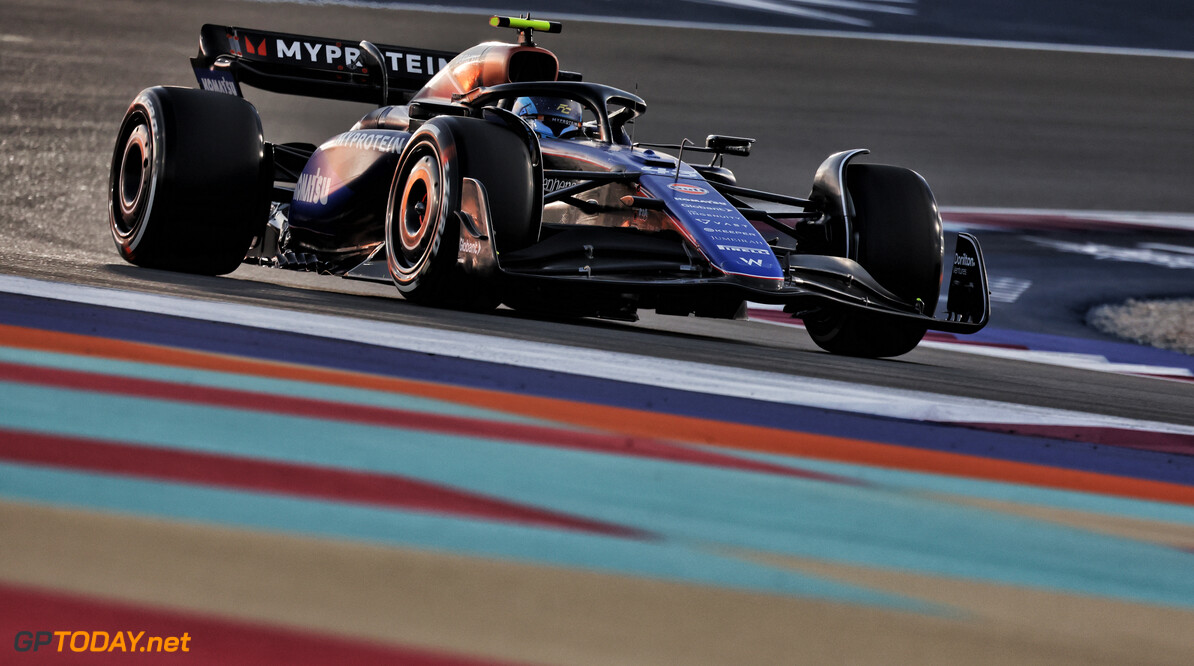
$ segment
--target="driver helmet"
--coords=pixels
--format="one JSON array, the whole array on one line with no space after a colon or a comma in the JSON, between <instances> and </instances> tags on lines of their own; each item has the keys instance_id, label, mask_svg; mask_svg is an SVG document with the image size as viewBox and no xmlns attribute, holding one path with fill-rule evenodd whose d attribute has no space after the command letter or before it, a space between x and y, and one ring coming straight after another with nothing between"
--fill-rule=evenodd
<instances>
[{"instance_id":1,"label":"driver helmet","mask_svg":"<svg viewBox=\"0 0 1194 666\"><path fill-rule=\"evenodd\" d=\"M568 99L549 97L521 97L516 100L512 111L526 122L541 136L560 138L571 138L581 135L582 111L580 103Z\"/></svg>"}]
</instances>

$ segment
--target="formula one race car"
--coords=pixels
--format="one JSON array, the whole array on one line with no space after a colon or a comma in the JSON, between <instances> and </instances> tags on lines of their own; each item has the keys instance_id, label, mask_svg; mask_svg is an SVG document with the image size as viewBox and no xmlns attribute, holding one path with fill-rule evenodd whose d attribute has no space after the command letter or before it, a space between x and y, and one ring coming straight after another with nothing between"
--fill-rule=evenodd
<instances>
[{"instance_id":1,"label":"formula one race car","mask_svg":"<svg viewBox=\"0 0 1194 666\"><path fill-rule=\"evenodd\" d=\"M517 29L519 43L484 42L459 54L212 25L202 26L199 55L191 60L201 89L155 87L142 91L129 107L118 134L110 173L110 227L119 252L127 261L144 266L211 275L229 273L245 262L391 283L416 303L484 311L504 303L515 310L633 320L641 307L665 314L740 318L746 301L776 304L803 320L815 343L833 353L875 357L895 356L913 350L929 328L966 334L980 330L990 318L987 279L977 239L959 233L944 318L934 318L943 274L943 234L936 202L924 179L906 168L852 162L866 149L832 154L817 171L807 199L739 187L723 156L748 156L754 139L709 135L704 145L632 143L628 127L647 107L635 94L583 80L580 74L560 70L556 55L534 44L533 32L561 32L555 22L495 17L490 24ZM380 104L347 131L316 145L265 142L257 110L240 96L242 83L269 91ZM701 164L683 162L685 156L705 156Z\"/></svg>"}]
</instances>

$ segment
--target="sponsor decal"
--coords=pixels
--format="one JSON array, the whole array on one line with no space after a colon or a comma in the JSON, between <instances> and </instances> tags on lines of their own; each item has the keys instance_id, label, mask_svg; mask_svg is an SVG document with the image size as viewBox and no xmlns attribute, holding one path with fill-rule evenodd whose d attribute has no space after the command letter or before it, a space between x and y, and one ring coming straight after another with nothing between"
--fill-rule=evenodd
<instances>
[{"instance_id":1,"label":"sponsor decal","mask_svg":"<svg viewBox=\"0 0 1194 666\"><path fill-rule=\"evenodd\" d=\"M447 66L448 60L444 58L437 58L416 53L406 53L387 51L383 54L388 61L391 69L396 72L412 74L432 75Z\"/></svg>"},{"instance_id":2,"label":"sponsor decal","mask_svg":"<svg viewBox=\"0 0 1194 666\"><path fill-rule=\"evenodd\" d=\"M963 254L957 254L955 257L954 266L959 266L968 268L976 266L976 261L974 257Z\"/></svg>"},{"instance_id":3,"label":"sponsor decal","mask_svg":"<svg viewBox=\"0 0 1194 666\"><path fill-rule=\"evenodd\" d=\"M294 199L305 203L326 205L331 188L331 177L321 175L321 167L314 174L304 172L299 179L293 197Z\"/></svg>"},{"instance_id":4,"label":"sponsor decal","mask_svg":"<svg viewBox=\"0 0 1194 666\"><path fill-rule=\"evenodd\" d=\"M745 238L721 236L722 235L710 235L708 239L715 242L723 242L735 244L742 244L766 248L770 251L771 247L764 241Z\"/></svg>"},{"instance_id":5,"label":"sponsor decal","mask_svg":"<svg viewBox=\"0 0 1194 666\"><path fill-rule=\"evenodd\" d=\"M276 59L295 61L304 64L324 66L335 66L339 69L360 69L367 73L360 58L361 52L359 48L339 43L322 43L276 38L274 51ZM382 54L392 73L401 74L432 75L448 65L448 59L414 52L387 51ZM259 55L266 55L264 41L259 48ZM252 51L248 46L250 41L246 35L246 46Z\"/></svg>"},{"instance_id":6,"label":"sponsor decal","mask_svg":"<svg viewBox=\"0 0 1194 666\"><path fill-rule=\"evenodd\" d=\"M718 217L724 219L740 219L736 212L731 216L729 208L713 205L697 204L691 203L681 197L677 197L677 202L681 204L686 210L693 211L701 211L700 214L709 217Z\"/></svg>"},{"instance_id":7,"label":"sponsor decal","mask_svg":"<svg viewBox=\"0 0 1194 666\"><path fill-rule=\"evenodd\" d=\"M203 90L221 93L239 97L240 95L234 80L229 73L197 69L196 74L197 80Z\"/></svg>"},{"instance_id":8,"label":"sponsor decal","mask_svg":"<svg viewBox=\"0 0 1194 666\"><path fill-rule=\"evenodd\" d=\"M565 179L551 178L545 178L543 181L543 193L547 194L569 187L578 183L579 181Z\"/></svg>"},{"instance_id":9,"label":"sponsor decal","mask_svg":"<svg viewBox=\"0 0 1194 666\"><path fill-rule=\"evenodd\" d=\"M675 191L687 194L702 196L708 194L709 191L699 186L685 183L671 183L666 186Z\"/></svg>"},{"instance_id":10,"label":"sponsor decal","mask_svg":"<svg viewBox=\"0 0 1194 666\"><path fill-rule=\"evenodd\" d=\"M472 255L478 255L481 251L481 245L477 241L470 238L461 237L459 241L458 251L461 252Z\"/></svg>"},{"instance_id":11,"label":"sponsor decal","mask_svg":"<svg viewBox=\"0 0 1194 666\"><path fill-rule=\"evenodd\" d=\"M324 149L342 147L398 154L402 151L409 137L389 132L351 131L332 138L320 147Z\"/></svg>"},{"instance_id":12,"label":"sponsor decal","mask_svg":"<svg viewBox=\"0 0 1194 666\"><path fill-rule=\"evenodd\" d=\"M712 209L734 209L726 202L715 199L696 199L680 196L675 197L677 201L689 202L697 206L701 206Z\"/></svg>"},{"instance_id":13,"label":"sponsor decal","mask_svg":"<svg viewBox=\"0 0 1194 666\"><path fill-rule=\"evenodd\" d=\"M724 251L754 254L774 254L770 249L764 250L764 249L735 246L731 246L719 244L715 246L720 250Z\"/></svg>"},{"instance_id":14,"label":"sponsor decal","mask_svg":"<svg viewBox=\"0 0 1194 666\"><path fill-rule=\"evenodd\" d=\"M735 218L716 216L717 220L711 217L699 217L693 218L699 223L719 227L729 227L742 230L753 230L749 232L740 232L750 235L757 233L752 226L739 216ZM725 233L729 233L731 229L719 228L714 231ZM707 228L706 231L713 231Z\"/></svg>"},{"instance_id":15,"label":"sponsor decal","mask_svg":"<svg viewBox=\"0 0 1194 666\"><path fill-rule=\"evenodd\" d=\"M747 237L743 240L749 239L753 240L758 236L758 232L751 228L751 230L737 229L732 229L705 227L703 230L710 233L730 235L741 236ZM725 240L729 240L727 237Z\"/></svg>"},{"instance_id":16,"label":"sponsor decal","mask_svg":"<svg viewBox=\"0 0 1194 666\"><path fill-rule=\"evenodd\" d=\"M290 59L309 64L326 65L335 65L339 68L357 69L361 66L360 59L360 51L357 47L345 46L340 43L328 44L297 41L288 42L278 37L275 44L275 51L278 59Z\"/></svg>"}]
</instances>

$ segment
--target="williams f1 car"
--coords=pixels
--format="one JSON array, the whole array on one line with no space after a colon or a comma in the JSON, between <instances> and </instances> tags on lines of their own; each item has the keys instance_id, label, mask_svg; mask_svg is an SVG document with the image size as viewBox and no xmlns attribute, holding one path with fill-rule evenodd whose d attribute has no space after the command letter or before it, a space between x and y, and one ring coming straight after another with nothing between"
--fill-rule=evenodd
<instances>
[{"instance_id":1,"label":"williams f1 car","mask_svg":"<svg viewBox=\"0 0 1194 666\"><path fill-rule=\"evenodd\" d=\"M490 23L518 30L518 43L489 42L455 53L213 25L201 28L200 51L192 63L200 88L154 87L140 92L126 112L115 144L109 186L110 228L120 255L135 265L204 274L226 274L243 262L393 283L410 302L483 311L505 304L515 310L634 320L638 308L680 316L741 317L747 301L775 304L802 320L816 344L833 353L874 357L897 356L913 349L929 329L966 333L978 332L990 318L987 279L978 241L959 233L943 314L936 316L945 263L941 220L933 194L921 176L903 167L858 163L861 149L831 154L816 172L807 198L771 193L740 186L724 158L749 156L754 139L711 134L702 145L634 143L632 122L648 108L640 97L560 69L556 55L534 43L534 32L560 32L557 22L496 17ZM241 85L283 93L378 104L376 109L321 145L266 142L257 109L241 96Z\"/></svg>"}]
</instances>

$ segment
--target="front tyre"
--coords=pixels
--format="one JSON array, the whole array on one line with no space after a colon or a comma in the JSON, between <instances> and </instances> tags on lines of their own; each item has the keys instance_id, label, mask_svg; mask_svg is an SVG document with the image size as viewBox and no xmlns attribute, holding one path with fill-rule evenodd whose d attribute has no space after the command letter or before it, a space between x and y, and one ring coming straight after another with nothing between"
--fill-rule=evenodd
<instances>
[{"instance_id":1,"label":"front tyre","mask_svg":"<svg viewBox=\"0 0 1194 666\"><path fill-rule=\"evenodd\" d=\"M245 255L255 232L266 223L273 168L267 163L260 121L255 108L243 99L222 94L186 88L153 87L142 91L129 107L122 122L113 153L109 183L109 226L118 251L126 261L141 266L217 276L235 270Z\"/></svg>"},{"instance_id":2,"label":"front tyre","mask_svg":"<svg viewBox=\"0 0 1194 666\"><path fill-rule=\"evenodd\" d=\"M538 182L534 179L530 153L519 137L504 126L481 119L440 116L427 122L412 135L394 176L387 204L385 230L388 268L394 283L406 299L417 303L477 311L493 310L501 302L498 286L493 279L467 274L457 265L461 225L459 216L464 177L479 181L487 194L494 239L500 251L517 249L531 243L537 233Z\"/></svg>"},{"instance_id":3,"label":"front tyre","mask_svg":"<svg viewBox=\"0 0 1194 666\"><path fill-rule=\"evenodd\" d=\"M459 225L454 212L459 210L462 182L451 134L438 124L429 123L414 134L400 162L392 184L387 204L385 228L388 268L394 283L407 300L428 304L441 303L451 298L459 238Z\"/></svg>"},{"instance_id":4,"label":"front tyre","mask_svg":"<svg viewBox=\"0 0 1194 666\"><path fill-rule=\"evenodd\" d=\"M888 165L852 164L846 170L846 189L853 203L855 214L853 218L855 259L884 287L907 302L917 303L925 314L932 315L937 305L942 273L944 245L940 215L932 193L924 179L911 170ZM859 310L842 309L828 311L805 318L806 329L819 347L835 354L876 358L898 356L913 350L924 337L928 327L917 321Z\"/></svg>"}]
</instances>

